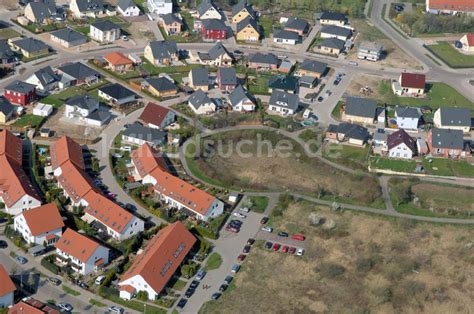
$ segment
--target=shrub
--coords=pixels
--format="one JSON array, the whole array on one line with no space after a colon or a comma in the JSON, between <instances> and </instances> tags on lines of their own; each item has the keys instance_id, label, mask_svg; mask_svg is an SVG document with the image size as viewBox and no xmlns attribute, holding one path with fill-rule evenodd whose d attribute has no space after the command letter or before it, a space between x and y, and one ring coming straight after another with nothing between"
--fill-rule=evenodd
<instances>
[{"instance_id":1,"label":"shrub","mask_svg":"<svg viewBox=\"0 0 474 314\"><path fill-rule=\"evenodd\" d=\"M50 255L50 256L43 257L41 261L41 265L55 274L59 274L60 270L60 269L57 265L52 262L51 261L51 256L54 260L54 255Z\"/></svg>"},{"instance_id":2,"label":"shrub","mask_svg":"<svg viewBox=\"0 0 474 314\"><path fill-rule=\"evenodd\" d=\"M197 264L193 262L189 262L191 263L183 265L181 267L181 273L183 277L187 279L191 278L196 274L197 270Z\"/></svg>"},{"instance_id":3,"label":"shrub","mask_svg":"<svg viewBox=\"0 0 474 314\"><path fill-rule=\"evenodd\" d=\"M356 268L358 272L362 273L366 273L370 271L373 267L375 264L375 262L370 258L358 258L356 261Z\"/></svg>"},{"instance_id":4,"label":"shrub","mask_svg":"<svg viewBox=\"0 0 474 314\"><path fill-rule=\"evenodd\" d=\"M148 301L148 292L146 291L139 291L137 294L137 299L143 301Z\"/></svg>"},{"instance_id":5,"label":"shrub","mask_svg":"<svg viewBox=\"0 0 474 314\"><path fill-rule=\"evenodd\" d=\"M320 265L320 266L316 268L316 271L322 275L324 277L333 279L342 275L345 273L346 269L341 265L333 263L324 263Z\"/></svg>"}]
</instances>

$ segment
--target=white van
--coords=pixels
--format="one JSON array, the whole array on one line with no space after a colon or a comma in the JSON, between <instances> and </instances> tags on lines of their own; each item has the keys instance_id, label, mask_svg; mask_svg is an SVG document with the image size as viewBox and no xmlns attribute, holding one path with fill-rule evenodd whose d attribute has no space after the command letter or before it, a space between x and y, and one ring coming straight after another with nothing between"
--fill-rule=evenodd
<instances>
[{"instance_id":1,"label":"white van","mask_svg":"<svg viewBox=\"0 0 474 314\"><path fill-rule=\"evenodd\" d=\"M243 207L239 209L241 212L249 213L250 211L251 210L247 207Z\"/></svg>"},{"instance_id":2,"label":"white van","mask_svg":"<svg viewBox=\"0 0 474 314\"><path fill-rule=\"evenodd\" d=\"M95 281L96 286L97 285L101 285L104 281L106 277L103 275L99 276L98 276Z\"/></svg>"}]
</instances>

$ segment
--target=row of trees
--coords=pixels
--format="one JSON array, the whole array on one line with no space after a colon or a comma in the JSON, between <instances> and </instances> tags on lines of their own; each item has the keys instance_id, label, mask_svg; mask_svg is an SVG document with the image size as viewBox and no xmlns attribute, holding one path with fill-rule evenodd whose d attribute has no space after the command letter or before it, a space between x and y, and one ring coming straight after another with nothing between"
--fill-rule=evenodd
<instances>
[{"instance_id":1,"label":"row of trees","mask_svg":"<svg viewBox=\"0 0 474 314\"><path fill-rule=\"evenodd\" d=\"M439 33L461 33L474 31L474 17L466 15L457 16L445 15L423 14L421 15L416 12L405 12L397 15L397 20L401 23L406 25L410 29L412 33L422 34Z\"/></svg>"}]
</instances>

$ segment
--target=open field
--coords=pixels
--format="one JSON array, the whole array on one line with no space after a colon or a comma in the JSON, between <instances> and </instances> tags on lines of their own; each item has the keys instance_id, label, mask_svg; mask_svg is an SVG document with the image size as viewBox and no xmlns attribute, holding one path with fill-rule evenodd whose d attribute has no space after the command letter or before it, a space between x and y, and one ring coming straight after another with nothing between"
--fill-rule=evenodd
<instances>
[{"instance_id":1,"label":"open field","mask_svg":"<svg viewBox=\"0 0 474 314\"><path fill-rule=\"evenodd\" d=\"M193 174L207 182L235 189L262 190L266 191L270 190L299 192L327 199L333 199L343 202L351 202L369 205L379 200L380 194L380 189L377 182L373 177L349 174L325 164L318 158L308 156L302 147L294 141L270 131L256 130L242 130L222 133L206 138L206 140L215 140L214 144L202 148L195 159L191 154L193 145L188 146L188 152L187 163ZM217 150L221 150L223 154L211 153Z\"/></svg>"},{"instance_id":2,"label":"open field","mask_svg":"<svg viewBox=\"0 0 474 314\"><path fill-rule=\"evenodd\" d=\"M474 67L474 55L466 55L456 50L450 43L446 42L439 42L436 44L426 46L428 50L429 50L449 66L454 68Z\"/></svg>"},{"instance_id":3,"label":"open field","mask_svg":"<svg viewBox=\"0 0 474 314\"><path fill-rule=\"evenodd\" d=\"M367 170L369 152L370 150L370 146L360 147L346 145L330 144L326 144L323 149L323 157L330 160L342 165L355 169Z\"/></svg>"},{"instance_id":4,"label":"open field","mask_svg":"<svg viewBox=\"0 0 474 314\"><path fill-rule=\"evenodd\" d=\"M0 28L0 39L8 39L18 37L20 36L20 34L12 28Z\"/></svg>"},{"instance_id":5,"label":"open field","mask_svg":"<svg viewBox=\"0 0 474 314\"><path fill-rule=\"evenodd\" d=\"M218 300L209 302L201 309L200 313L427 313L469 312L474 306L472 266L474 259L474 251L472 247L473 229L468 227L423 224L405 220L394 220L350 212L338 213L327 208L301 202L289 206L280 217L272 217L273 227L277 230L299 231L306 235L306 251L304 257L291 256L262 249L262 242L252 250L234 281L236 285ZM308 218L313 213L326 220L324 225L312 226ZM324 228L329 220L335 223L335 229Z\"/></svg>"}]
</instances>

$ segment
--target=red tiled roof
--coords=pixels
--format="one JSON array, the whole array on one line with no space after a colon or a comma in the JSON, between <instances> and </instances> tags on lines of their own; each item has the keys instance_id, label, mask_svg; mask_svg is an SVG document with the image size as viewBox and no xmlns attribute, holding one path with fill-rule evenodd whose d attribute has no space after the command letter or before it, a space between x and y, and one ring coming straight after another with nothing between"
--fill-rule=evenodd
<instances>
[{"instance_id":1,"label":"red tiled roof","mask_svg":"<svg viewBox=\"0 0 474 314\"><path fill-rule=\"evenodd\" d=\"M401 76L401 84L400 82L401 87L416 88L421 89L421 88L425 89L426 77L424 74L406 73L402 73Z\"/></svg>"},{"instance_id":2,"label":"red tiled roof","mask_svg":"<svg viewBox=\"0 0 474 314\"><path fill-rule=\"evenodd\" d=\"M122 282L139 274L157 294L164 288L169 280L173 275L195 243L196 239L186 228L182 223L178 221L160 230L156 236L152 238L146 246L141 254L137 256L131 267L121 278Z\"/></svg>"},{"instance_id":3,"label":"red tiled roof","mask_svg":"<svg viewBox=\"0 0 474 314\"><path fill-rule=\"evenodd\" d=\"M160 154L155 150L147 143L135 149L132 153L131 156L133 163L137 169L141 177L145 177L146 175L151 173L155 168L159 168L165 171L167 170L166 164L163 158L160 158Z\"/></svg>"},{"instance_id":4,"label":"red tiled roof","mask_svg":"<svg viewBox=\"0 0 474 314\"><path fill-rule=\"evenodd\" d=\"M56 235L52 234L49 234L45 237L47 241L48 241L52 240L56 238Z\"/></svg>"},{"instance_id":5,"label":"red tiled roof","mask_svg":"<svg viewBox=\"0 0 474 314\"><path fill-rule=\"evenodd\" d=\"M62 172L58 179L58 181L62 187L66 192L76 203L82 199L87 193L93 189L93 184L91 180L84 170L81 169L76 166L70 161L67 161L61 165Z\"/></svg>"},{"instance_id":6,"label":"red tiled roof","mask_svg":"<svg viewBox=\"0 0 474 314\"><path fill-rule=\"evenodd\" d=\"M167 115L170 111L168 108L149 102L142 113L139 119L148 124L152 124L158 126L160 126L163 121Z\"/></svg>"},{"instance_id":7,"label":"red tiled roof","mask_svg":"<svg viewBox=\"0 0 474 314\"><path fill-rule=\"evenodd\" d=\"M119 291L125 291L131 294L135 293L136 291L136 290L133 286L129 285L123 285L119 287Z\"/></svg>"},{"instance_id":8,"label":"red tiled roof","mask_svg":"<svg viewBox=\"0 0 474 314\"><path fill-rule=\"evenodd\" d=\"M110 53L105 55L104 58L106 61L113 65L122 65L133 64L133 61L128 58L123 54L119 52L112 52Z\"/></svg>"},{"instance_id":9,"label":"red tiled roof","mask_svg":"<svg viewBox=\"0 0 474 314\"><path fill-rule=\"evenodd\" d=\"M8 314L34 314L38 313L41 314L45 313L52 314L59 314L59 311L54 309L48 305L42 302L30 297L25 300L23 300L16 304L11 308L9 310Z\"/></svg>"},{"instance_id":10,"label":"red tiled roof","mask_svg":"<svg viewBox=\"0 0 474 314\"><path fill-rule=\"evenodd\" d=\"M9 131L7 130L0 130L0 156L5 155L17 163L21 165L22 163L22 140Z\"/></svg>"},{"instance_id":11,"label":"red tiled roof","mask_svg":"<svg viewBox=\"0 0 474 314\"><path fill-rule=\"evenodd\" d=\"M54 203L50 203L24 212L22 214L29 228L32 235L36 236L46 232L51 231L64 227L64 223L60 214L58 208Z\"/></svg>"},{"instance_id":12,"label":"red tiled roof","mask_svg":"<svg viewBox=\"0 0 474 314\"><path fill-rule=\"evenodd\" d=\"M474 33L468 33L465 35L467 39L467 42L469 46L470 47L474 46Z\"/></svg>"},{"instance_id":13,"label":"red tiled roof","mask_svg":"<svg viewBox=\"0 0 474 314\"><path fill-rule=\"evenodd\" d=\"M428 3L428 9L442 10L463 11L474 11L474 2L471 0L429 0Z\"/></svg>"},{"instance_id":14,"label":"red tiled roof","mask_svg":"<svg viewBox=\"0 0 474 314\"><path fill-rule=\"evenodd\" d=\"M2 264L0 264L0 297L2 297L16 290L16 287L6 270Z\"/></svg>"},{"instance_id":15,"label":"red tiled roof","mask_svg":"<svg viewBox=\"0 0 474 314\"><path fill-rule=\"evenodd\" d=\"M100 246L100 244L85 236L73 230L68 228L63 234L61 238L56 242L55 247L60 250L76 258L85 264L89 259L96 251Z\"/></svg>"},{"instance_id":16,"label":"red tiled roof","mask_svg":"<svg viewBox=\"0 0 474 314\"><path fill-rule=\"evenodd\" d=\"M71 161L75 165L81 169L85 169L85 164L84 164L82 147L72 139L66 136L63 136L58 140L50 146L51 163L54 170L60 166L67 161Z\"/></svg>"}]
</instances>

